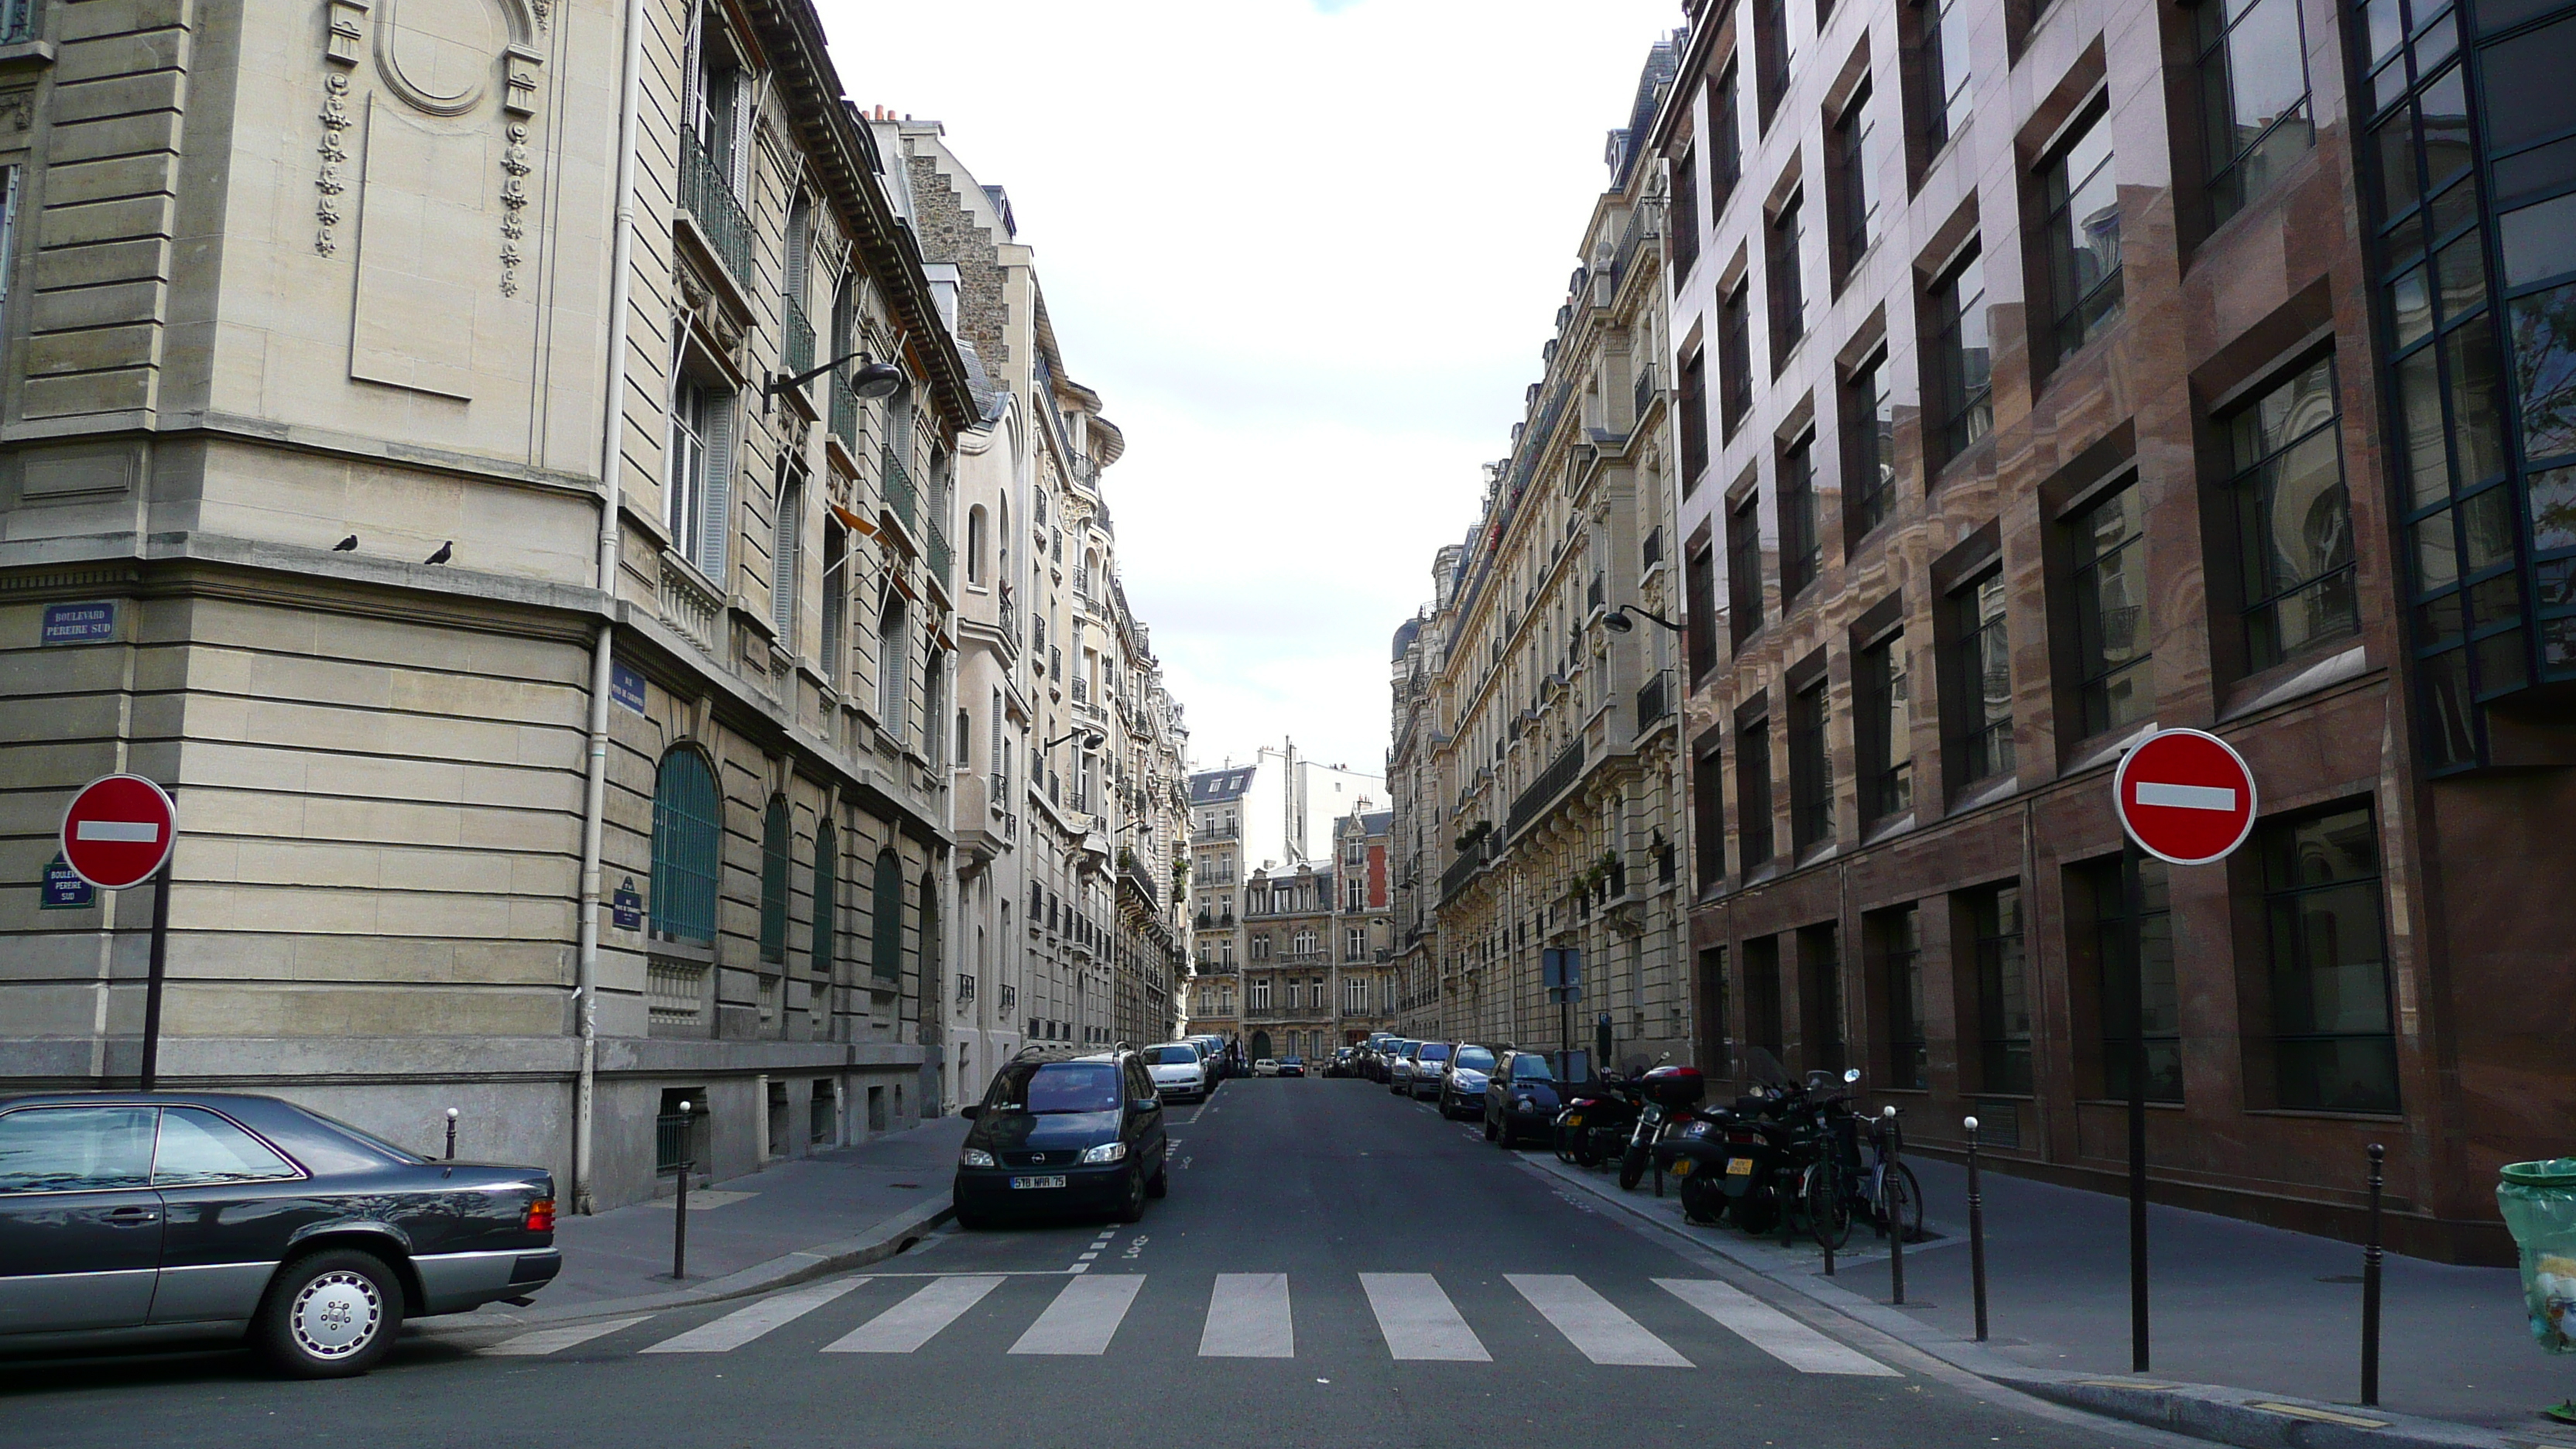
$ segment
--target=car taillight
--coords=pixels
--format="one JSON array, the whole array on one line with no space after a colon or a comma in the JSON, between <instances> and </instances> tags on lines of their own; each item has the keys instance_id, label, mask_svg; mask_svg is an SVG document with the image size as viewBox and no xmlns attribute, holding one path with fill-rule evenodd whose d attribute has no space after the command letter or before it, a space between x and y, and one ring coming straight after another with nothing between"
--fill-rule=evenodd
<instances>
[{"instance_id":1,"label":"car taillight","mask_svg":"<svg viewBox=\"0 0 2576 1449\"><path fill-rule=\"evenodd\" d=\"M524 1227L527 1232L551 1233L555 1226L555 1200L549 1197L535 1199L530 1203L525 1216Z\"/></svg>"}]
</instances>

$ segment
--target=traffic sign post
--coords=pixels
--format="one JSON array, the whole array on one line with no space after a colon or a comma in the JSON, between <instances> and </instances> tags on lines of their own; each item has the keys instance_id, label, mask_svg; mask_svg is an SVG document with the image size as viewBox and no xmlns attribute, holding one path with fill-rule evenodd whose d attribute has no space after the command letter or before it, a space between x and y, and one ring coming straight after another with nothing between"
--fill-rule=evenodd
<instances>
[{"instance_id":1,"label":"traffic sign post","mask_svg":"<svg viewBox=\"0 0 2576 1449\"><path fill-rule=\"evenodd\" d=\"M169 900L168 866L175 840L175 805L157 783L137 775L111 774L84 785L66 809L60 831L60 845L66 864L85 882L100 889L123 890L157 878L150 937L140 1079L141 1090L153 1090L157 1076L157 1051L165 974Z\"/></svg>"},{"instance_id":2,"label":"traffic sign post","mask_svg":"<svg viewBox=\"0 0 2576 1449\"><path fill-rule=\"evenodd\" d=\"M2157 730L2129 750L2114 773L2115 808L2123 829L2122 891L2132 995L2126 1059L2133 1372L2150 1371L2147 1227L2145 988L2142 857L2148 853L2172 865L2200 865L2221 862L2250 835L2258 797L2250 769L2234 749L2216 736L2194 729Z\"/></svg>"}]
</instances>

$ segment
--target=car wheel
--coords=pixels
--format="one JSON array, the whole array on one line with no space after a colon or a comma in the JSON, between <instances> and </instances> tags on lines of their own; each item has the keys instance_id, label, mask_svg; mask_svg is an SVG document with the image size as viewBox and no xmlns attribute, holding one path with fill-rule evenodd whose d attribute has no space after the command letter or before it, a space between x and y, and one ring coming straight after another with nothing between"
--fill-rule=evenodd
<instances>
[{"instance_id":1,"label":"car wheel","mask_svg":"<svg viewBox=\"0 0 2576 1449\"><path fill-rule=\"evenodd\" d=\"M1497 1123L1489 1113L1484 1120L1484 1138L1490 1142L1498 1140L1499 1136Z\"/></svg>"},{"instance_id":2,"label":"car wheel","mask_svg":"<svg viewBox=\"0 0 2576 1449\"><path fill-rule=\"evenodd\" d=\"M404 1293L392 1270L375 1255L351 1248L322 1251L289 1263L273 1281L253 1324L252 1339L262 1354L279 1371L297 1378L345 1377L365 1373L386 1355L399 1333L403 1317Z\"/></svg>"},{"instance_id":3,"label":"car wheel","mask_svg":"<svg viewBox=\"0 0 2576 1449\"><path fill-rule=\"evenodd\" d=\"M981 1231L991 1226L991 1220L983 1215L969 1210L960 1205L954 1209L952 1220L957 1228L970 1232Z\"/></svg>"},{"instance_id":4,"label":"car wheel","mask_svg":"<svg viewBox=\"0 0 2576 1449\"><path fill-rule=\"evenodd\" d=\"M1144 1214L1147 1187L1141 1166L1129 1174L1126 1195L1115 1215L1118 1221L1131 1224L1140 1221Z\"/></svg>"},{"instance_id":5,"label":"car wheel","mask_svg":"<svg viewBox=\"0 0 2576 1449\"><path fill-rule=\"evenodd\" d=\"M1169 1188L1168 1172L1169 1168L1167 1161L1158 1167L1145 1186L1146 1195L1152 1198L1161 1199L1167 1196Z\"/></svg>"}]
</instances>

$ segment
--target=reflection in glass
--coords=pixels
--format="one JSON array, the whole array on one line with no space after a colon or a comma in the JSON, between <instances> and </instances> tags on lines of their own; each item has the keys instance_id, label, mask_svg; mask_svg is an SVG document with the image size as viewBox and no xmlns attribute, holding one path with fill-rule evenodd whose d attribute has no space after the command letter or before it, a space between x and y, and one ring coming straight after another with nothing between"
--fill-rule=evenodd
<instances>
[{"instance_id":1,"label":"reflection in glass","mask_svg":"<svg viewBox=\"0 0 2576 1449\"><path fill-rule=\"evenodd\" d=\"M2140 861L2138 926L2145 971L2141 981L2132 957L2124 874L2120 860L2102 861L2086 867L2096 924L2098 1004L2105 1098L2122 1101L2128 1096L2132 1034L2141 1040L2146 1055L2145 1099L2180 1103L2183 1091L2178 992L2176 988L2167 866L2151 856Z\"/></svg>"},{"instance_id":2,"label":"reflection in glass","mask_svg":"<svg viewBox=\"0 0 2576 1449\"><path fill-rule=\"evenodd\" d=\"M2083 699L2083 733L2089 735L2147 718L2154 708L2149 649L2142 506L2139 487L2130 483L2089 509L2074 523L2075 586Z\"/></svg>"},{"instance_id":3,"label":"reflection in glass","mask_svg":"<svg viewBox=\"0 0 2576 1449\"><path fill-rule=\"evenodd\" d=\"M2502 473L2505 467L2495 348L2488 326L2482 323L2453 330L2441 342L2451 386L2451 414L2460 481L2465 486Z\"/></svg>"},{"instance_id":4,"label":"reflection in glass","mask_svg":"<svg viewBox=\"0 0 2576 1449\"><path fill-rule=\"evenodd\" d=\"M2411 502L2416 507L2428 506L2449 496L2451 481L2435 350L2428 348L2402 360L2396 368L2399 401L2404 423Z\"/></svg>"},{"instance_id":5,"label":"reflection in glass","mask_svg":"<svg viewBox=\"0 0 2576 1449\"><path fill-rule=\"evenodd\" d=\"M2267 394L2231 421L2230 436L2237 476L2238 520L2251 666L2260 669L2322 641L2357 631L2357 609L2353 586L2354 554L2348 497L2340 464L2332 362L2323 360Z\"/></svg>"},{"instance_id":6,"label":"reflection in glass","mask_svg":"<svg viewBox=\"0 0 2576 1449\"><path fill-rule=\"evenodd\" d=\"M2576 283L2513 300L2508 307L2513 344L2515 379L2526 459L2542 460L2576 452Z\"/></svg>"},{"instance_id":7,"label":"reflection in glass","mask_svg":"<svg viewBox=\"0 0 2576 1449\"><path fill-rule=\"evenodd\" d=\"M2276 1086L2282 1107L2331 1110L2394 1111L2397 1106L2394 1045L2380 915L2377 839L2367 808L2267 828L2261 850L2271 974Z\"/></svg>"},{"instance_id":8,"label":"reflection in glass","mask_svg":"<svg viewBox=\"0 0 2576 1449\"><path fill-rule=\"evenodd\" d=\"M2409 269L2389 284L2390 303L2395 335L2395 345L2399 350L2409 346L2430 332L2433 324L2427 272L2423 266Z\"/></svg>"}]
</instances>

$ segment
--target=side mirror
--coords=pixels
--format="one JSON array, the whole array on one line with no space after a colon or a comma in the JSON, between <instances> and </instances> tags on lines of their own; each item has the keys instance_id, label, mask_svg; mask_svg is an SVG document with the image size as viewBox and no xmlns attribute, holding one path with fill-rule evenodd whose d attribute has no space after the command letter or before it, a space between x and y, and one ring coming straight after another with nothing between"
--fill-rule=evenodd
<instances>
[{"instance_id":1,"label":"side mirror","mask_svg":"<svg viewBox=\"0 0 2576 1449\"><path fill-rule=\"evenodd\" d=\"M1157 1111L1162 1107L1158 1096L1145 1096L1132 1099L1130 1105L1132 1110L1141 1113Z\"/></svg>"},{"instance_id":2,"label":"side mirror","mask_svg":"<svg viewBox=\"0 0 2576 1449\"><path fill-rule=\"evenodd\" d=\"M1843 1079L1846 1084L1855 1084L1859 1082L1862 1075L1858 1068L1849 1068L1843 1075Z\"/></svg>"},{"instance_id":3,"label":"side mirror","mask_svg":"<svg viewBox=\"0 0 2576 1449\"><path fill-rule=\"evenodd\" d=\"M967 1104L960 1108L960 1116L965 1119L972 1120L979 1118L983 1111L981 1104Z\"/></svg>"}]
</instances>

